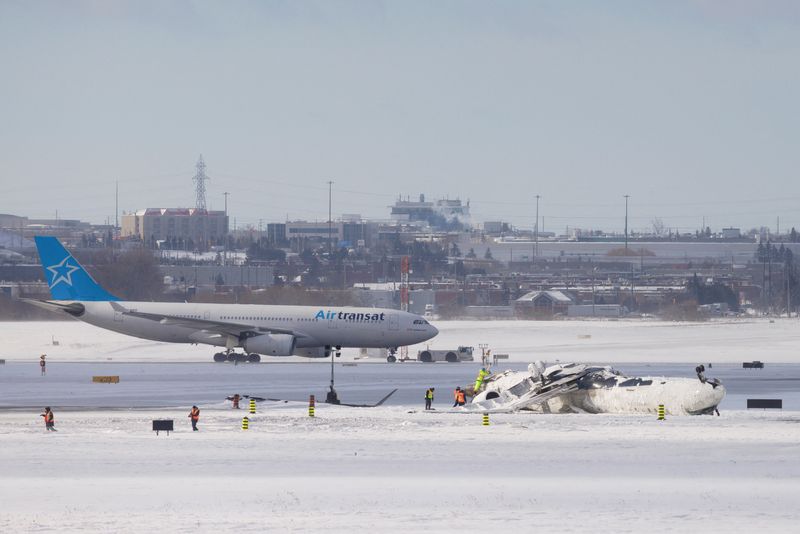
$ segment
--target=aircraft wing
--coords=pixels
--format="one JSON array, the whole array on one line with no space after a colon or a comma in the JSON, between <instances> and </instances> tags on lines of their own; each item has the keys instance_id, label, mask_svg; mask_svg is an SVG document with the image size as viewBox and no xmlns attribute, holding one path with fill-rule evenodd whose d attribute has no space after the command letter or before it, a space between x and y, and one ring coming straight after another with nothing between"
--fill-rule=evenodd
<instances>
[{"instance_id":1,"label":"aircraft wing","mask_svg":"<svg viewBox=\"0 0 800 534\"><path fill-rule=\"evenodd\" d=\"M129 309L114 301L110 301L111 306L117 311L125 315L151 320L165 325L180 326L237 337L246 332L254 332L280 334L289 334L298 337L304 337L303 335L290 329L261 327L251 324L182 317L173 315L144 312L140 312L134 309Z\"/></svg>"}]
</instances>

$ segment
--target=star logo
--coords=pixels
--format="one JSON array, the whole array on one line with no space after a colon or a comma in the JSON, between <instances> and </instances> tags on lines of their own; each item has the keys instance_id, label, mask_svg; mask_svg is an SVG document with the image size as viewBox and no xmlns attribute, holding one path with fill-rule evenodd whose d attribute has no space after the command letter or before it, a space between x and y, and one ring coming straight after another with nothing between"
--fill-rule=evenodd
<instances>
[{"instance_id":1,"label":"star logo","mask_svg":"<svg viewBox=\"0 0 800 534\"><path fill-rule=\"evenodd\" d=\"M47 267L47 270L53 273L53 277L49 287L52 288L58 284L63 282L72 287L71 275L76 271L80 270L79 266L68 263L72 256L67 256L58 264Z\"/></svg>"}]
</instances>

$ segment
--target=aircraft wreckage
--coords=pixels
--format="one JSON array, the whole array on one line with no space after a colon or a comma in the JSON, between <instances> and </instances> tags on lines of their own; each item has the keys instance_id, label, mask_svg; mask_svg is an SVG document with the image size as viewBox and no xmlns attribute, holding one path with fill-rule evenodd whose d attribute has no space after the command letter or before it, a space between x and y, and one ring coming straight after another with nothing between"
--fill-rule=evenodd
<instances>
[{"instance_id":1,"label":"aircraft wreckage","mask_svg":"<svg viewBox=\"0 0 800 534\"><path fill-rule=\"evenodd\" d=\"M664 404L666 414L681 415L718 414L717 407L726 394L724 386L716 379L706 379L704 366L697 366L697 379L670 377L628 377L609 367L594 367L575 363L559 364L546 367L541 361L529 365L527 371L506 371L486 376L485 371L480 375L475 387L467 388L467 393L474 396L471 402L462 409L487 413L498 413L525 410L547 413L596 413L635 414L656 413L659 404Z\"/></svg>"}]
</instances>

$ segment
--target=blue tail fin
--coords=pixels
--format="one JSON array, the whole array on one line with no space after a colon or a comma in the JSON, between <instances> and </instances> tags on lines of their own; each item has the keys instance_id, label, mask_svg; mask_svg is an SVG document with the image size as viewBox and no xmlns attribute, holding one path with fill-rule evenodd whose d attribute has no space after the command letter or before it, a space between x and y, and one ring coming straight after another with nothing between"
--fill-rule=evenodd
<instances>
[{"instance_id":1,"label":"blue tail fin","mask_svg":"<svg viewBox=\"0 0 800 534\"><path fill-rule=\"evenodd\" d=\"M97 284L85 270L55 237L34 236L47 283L53 300L92 301L116 301L120 299L110 294Z\"/></svg>"}]
</instances>

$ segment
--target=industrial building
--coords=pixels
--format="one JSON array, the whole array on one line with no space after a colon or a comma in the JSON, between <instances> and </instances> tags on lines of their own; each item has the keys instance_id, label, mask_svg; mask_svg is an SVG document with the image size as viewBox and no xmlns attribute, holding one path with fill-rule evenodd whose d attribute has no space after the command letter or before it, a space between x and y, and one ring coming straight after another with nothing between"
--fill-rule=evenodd
<instances>
[{"instance_id":1,"label":"industrial building","mask_svg":"<svg viewBox=\"0 0 800 534\"><path fill-rule=\"evenodd\" d=\"M376 224L350 218L351 219L335 221L331 223L326 222L312 222L300 221L290 222L280 225L268 225L268 234L271 241L278 243L282 241L289 241L293 249L299 251L314 245L326 244L330 240L333 248L362 248L371 246L376 232ZM281 230L285 233L281 236Z\"/></svg>"},{"instance_id":2,"label":"industrial building","mask_svg":"<svg viewBox=\"0 0 800 534\"><path fill-rule=\"evenodd\" d=\"M193 208L149 208L132 213L122 215L121 235L124 239L134 237L151 246L155 246L156 242L163 241L174 243L180 249L179 243L190 244L200 248L203 244L210 245L222 242L228 233L228 217L224 211L215 211Z\"/></svg>"}]
</instances>

